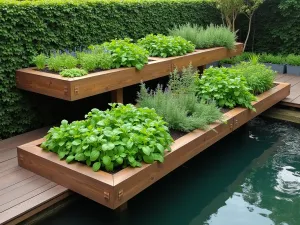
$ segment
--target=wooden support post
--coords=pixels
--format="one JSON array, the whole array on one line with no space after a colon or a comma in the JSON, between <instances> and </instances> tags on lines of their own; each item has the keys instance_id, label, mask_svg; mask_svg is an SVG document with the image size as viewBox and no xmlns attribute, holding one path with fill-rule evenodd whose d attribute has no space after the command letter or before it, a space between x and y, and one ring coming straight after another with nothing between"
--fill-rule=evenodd
<instances>
[{"instance_id":1,"label":"wooden support post","mask_svg":"<svg viewBox=\"0 0 300 225\"><path fill-rule=\"evenodd\" d=\"M112 98L112 102L115 103L123 103L123 88L119 88L121 89L117 89L111 92Z\"/></svg>"},{"instance_id":2,"label":"wooden support post","mask_svg":"<svg viewBox=\"0 0 300 225\"><path fill-rule=\"evenodd\" d=\"M198 69L200 75L203 74L204 70L206 69L206 65L201 65L203 66L200 66L196 69Z\"/></svg>"}]
</instances>

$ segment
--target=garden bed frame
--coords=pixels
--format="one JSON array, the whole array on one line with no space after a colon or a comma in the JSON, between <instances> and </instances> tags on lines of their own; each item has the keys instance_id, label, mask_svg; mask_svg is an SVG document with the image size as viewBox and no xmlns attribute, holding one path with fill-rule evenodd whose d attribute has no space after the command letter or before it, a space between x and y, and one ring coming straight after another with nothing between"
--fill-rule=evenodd
<instances>
[{"instance_id":1,"label":"garden bed frame","mask_svg":"<svg viewBox=\"0 0 300 225\"><path fill-rule=\"evenodd\" d=\"M257 101L253 102L256 112L243 108L236 108L231 110L224 114L227 123L213 123L208 131L196 130L185 135L175 141L171 148L172 152L166 152L164 163L143 164L141 168L132 168L128 167L114 174L111 174L103 171L93 172L91 168L81 163L76 163L68 164L64 161L59 160L57 154L43 151L39 146L46 139L40 139L18 147L18 161L20 166L34 172L70 189L103 205L112 209L115 209L123 205L130 199L149 186L216 142L264 111L288 96L290 92L290 84L284 83L275 83L276 85L270 90L258 96Z\"/></svg>"},{"instance_id":2,"label":"garden bed frame","mask_svg":"<svg viewBox=\"0 0 300 225\"><path fill-rule=\"evenodd\" d=\"M34 68L29 68L17 70L16 75L16 82L18 88L29 91L70 101L73 101L106 92L111 91L114 102L123 102L123 87L125 87L161 77L169 75L176 67L180 70L191 63L195 67L203 66L209 63L241 54L243 51L243 43L235 43L235 50L228 50L223 47L219 47L201 50L196 50L195 52L182 56L163 58L150 57L150 61L142 70L138 71L134 67L128 68L122 68L92 73L81 77L69 78L63 77L60 75L39 71Z\"/></svg>"}]
</instances>

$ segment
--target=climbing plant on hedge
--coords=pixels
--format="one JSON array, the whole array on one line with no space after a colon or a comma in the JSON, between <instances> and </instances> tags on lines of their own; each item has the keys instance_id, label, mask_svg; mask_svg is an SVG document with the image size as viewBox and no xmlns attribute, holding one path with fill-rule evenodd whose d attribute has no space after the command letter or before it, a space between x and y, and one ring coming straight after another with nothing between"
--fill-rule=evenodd
<instances>
[{"instance_id":1,"label":"climbing plant on hedge","mask_svg":"<svg viewBox=\"0 0 300 225\"><path fill-rule=\"evenodd\" d=\"M72 49L80 47L86 47L92 44L99 44L112 39L129 37L136 40L150 33L158 33L167 34L169 29L175 25L189 22L201 25L207 25L211 23L220 23L219 15L213 3L200 0L152 0L148 1L128 0L119 1L93 0L54 0L48 1L40 0L32 1L0 0L0 119L0 139L22 132L49 122L50 121L41 118L47 118L51 115L52 120L59 120L63 118L58 114L54 119L52 111L55 107L56 101L51 100L51 109L47 111L47 116L35 110L48 103L48 98L34 94L29 94L17 90L15 86L15 70L30 66L33 56L41 53L59 49Z\"/></svg>"}]
</instances>

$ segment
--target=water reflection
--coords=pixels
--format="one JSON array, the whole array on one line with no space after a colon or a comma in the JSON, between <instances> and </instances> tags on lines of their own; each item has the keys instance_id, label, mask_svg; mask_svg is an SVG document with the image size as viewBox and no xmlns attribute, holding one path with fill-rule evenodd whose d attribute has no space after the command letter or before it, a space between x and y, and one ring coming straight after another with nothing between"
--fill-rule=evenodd
<instances>
[{"instance_id":1,"label":"water reflection","mask_svg":"<svg viewBox=\"0 0 300 225\"><path fill-rule=\"evenodd\" d=\"M268 149L251 163L245 170L240 173L236 180L228 187L228 191L221 194L202 210L200 214L191 221L190 225L271 225L299 225L300 223L300 160L300 132L299 128L280 123L266 124L262 126L263 121L256 120L249 126L254 128L260 125L260 129L272 136L279 133L279 138L274 142L272 147ZM250 129L249 134L249 138L259 142L262 137L256 134L255 130Z\"/></svg>"}]
</instances>

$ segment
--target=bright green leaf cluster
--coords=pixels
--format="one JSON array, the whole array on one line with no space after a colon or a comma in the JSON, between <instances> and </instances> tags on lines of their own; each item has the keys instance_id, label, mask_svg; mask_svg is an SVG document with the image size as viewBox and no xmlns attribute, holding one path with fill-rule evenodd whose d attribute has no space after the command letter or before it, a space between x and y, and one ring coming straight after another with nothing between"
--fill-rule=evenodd
<instances>
[{"instance_id":1,"label":"bright green leaf cluster","mask_svg":"<svg viewBox=\"0 0 300 225\"><path fill-rule=\"evenodd\" d=\"M286 57L286 63L289 65L296 66L300 66L300 55L290 54Z\"/></svg>"},{"instance_id":2,"label":"bright green leaf cluster","mask_svg":"<svg viewBox=\"0 0 300 225\"><path fill-rule=\"evenodd\" d=\"M109 42L106 42L101 45L93 45L89 47L90 49L95 50L102 48L106 49L112 53L112 57L113 61L112 66L113 68L128 67L135 67L139 70L141 70L144 66L144 65L148 63L148 59L149 53L143 48L137 45L138 44L131 43L131 39L127 38L121 40L113 40Z\"/></svg>"},{"instance_id":3,"label":"bright green leaf cluster","mask_svg":"<svg viewBox=\"0 0 300 225\"><path fill-rule=\"evenodd\" d=\"M88 113L85 120L79 121L75 121L69 124L66 120L63 120L60 127L51 128L46 137L46 141L40 146L45 150L57 153L60 159L64 159L69 163L76 161L82 162L92 167L95 172L102 168L107 171L113 171L119 168L128 166L137 167L141 166L141 162L152 163L155 161L164 162L164 150L169 149L173 140L170 134L166 123L161 117L157 115L154 109L144 108L137 108L130 104L126 105L113 103L110 110L102 111L95 109Z\"/></svg>"},{"instance_id":4,"label":"bright green leaf cluster","mask_svg":"<svg viewBox=\"0 0 300 225\"><path fill-rule=\"evenodd\" d=\"M197 24L192 25L188 23L188 24L184 25L180 25L173 28L173 29L169 30L169 34L173 36L179 36L189 41L195 45L197 49L209 48L216 47L224 47L228 49L234 49L236 40L236 36L235 33L231 32L228 28L223 26L211 25L205 28L201 26L195 25Z\"/></svg>"},{"instance_id":5,"label":"bright green leaf cluster","mask_svg":"<svg viewBox=\"0 0 300 225\"><path fill-rule=\"evenodd\" d=\"M78 77L83 76L89 73L86 70L77 68L73 68L71 69L64 69L64 70L60 72L60 75L64 77Z\"/></svg>"},{"instance_id":6,"label":"bright green leaf cluster","mask_svg":"<svg viewBox=\"0 0 300 225\"><path fill-rule=\"evenodd\" d=\"M285 64L286 60L285 57L284 57L281 55L280 54L276 55L264 53L259 55L259 61L263 63L281 64Z\"/></svg>"},{"instance_id":7,"label":"bright green leaf cluster","mask_svg":"<svg viewBox=\"0 0 300 225\"><path fill-rule=\"evenodd\" d=\"M193 52L195 49L195 45L181 37L167 36L160 34L156 35L150 34L143 38L138 40L138 44L140 45L149 51L150 55L151 56L158 57L162 57L164 58L172 56L177 56L184 55L188 53Z\"/></svg>"},{"instance_id":8,"label":"bright green leaf cluster","mask_svg":"<svg viewBox=\"0 0 300 225\"><path fill-rule=\"evenodd\" d=\"M261 64L257 62L250 61L248 62L243 62L233 67L233 68L238 70L241 75L245 77L247 81L247 85L248 85L252 93L256 95L264 92L272 88L274 85L273 83L275 79L276 73L275 71L263 64Z\"/></svg>"},{"instance_id":9,"label":"bright green leaf cluster","mask_svg":"<svg viewBox=\"0 0 300 225\"><path fill-rule=\"evenodd\" d=\"M255 110L251 103L253 101L257 98L249 91L251 91L248 86L247 81L245 77L241 75L241 73L238 69L226 68L215 68L211 67L211 68L205 70L201 78L197 78L195 82L196 84L196 92L199 98L208 101L215 100L218 106L222 107L233 108L236 106L240 106Z\"/></svg>"}]
</instances>

